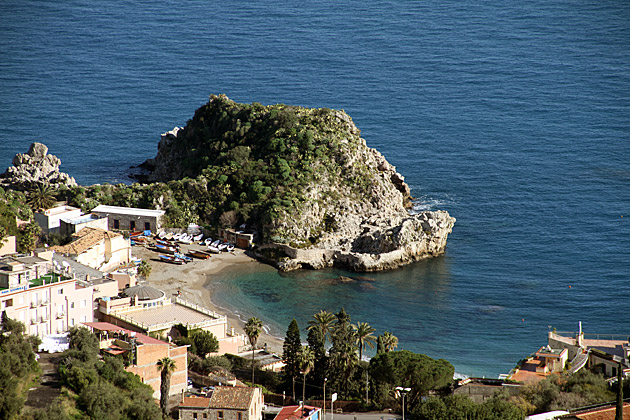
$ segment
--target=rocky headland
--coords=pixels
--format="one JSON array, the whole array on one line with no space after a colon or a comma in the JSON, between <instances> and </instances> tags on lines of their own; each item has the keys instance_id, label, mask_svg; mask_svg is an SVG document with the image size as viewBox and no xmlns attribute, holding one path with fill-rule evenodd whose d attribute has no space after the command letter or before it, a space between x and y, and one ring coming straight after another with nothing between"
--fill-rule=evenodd
<instances>
[{"instance_id":1,"label":"rocky headland","mask_svg":"<svg viewBox=\"0 0 630 420\"><path fill-rule=\"evenodd\" d=\"M13 166L9 167L3 174L0 174L0 186L21 191L27 191L38 185L47 185L53 188L63 185L70 187L78 185L72 176L59 171L61 162L59 158L48 153L48 147L41 143L35 142L30 145L29 151L25 154L19 153L15 155L12 161Z\"/></svg>"},{"instance_id":2,"label":"rocky headland","mask_svg":"<svg viewBox=\"0 0 630 420\"><path fill-rule=\"evenodd\" d=\"M411 201L410 190L403 177L377 150L368 147L359 130L344 111L325 109L312 109L282 105L267 106L238 104L221 95L211 97L210 101L197 111L186 127L175 129L162 135L156 157L143 165L151 169L148 179L153 182L166 182L192 177L214 178L221 188L228 187L232 196L222 211L231 215L235 226L245 223L256 228L259 234L256 252L258 256L275 263L280 270L342 266L359 272L392 269L417 260L442 254L455 221L446 211L427 211L416 214L410 213Z\"/></svg>"}]
</instances>

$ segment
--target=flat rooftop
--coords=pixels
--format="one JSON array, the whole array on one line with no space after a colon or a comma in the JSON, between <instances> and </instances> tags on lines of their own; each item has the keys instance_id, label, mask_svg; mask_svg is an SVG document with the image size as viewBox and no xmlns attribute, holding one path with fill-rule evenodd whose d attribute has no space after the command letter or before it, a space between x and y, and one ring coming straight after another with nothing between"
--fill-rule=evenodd
<instances>
[{"instance_id":1,"label":"flat rooftop","mask_svg":"<svg viewBox=\"0 0 630 420\"><path fill-rule=\"evenodd\" d=\"M119 313L111 313L110 315L115 317L119 314L126 318L128 318L135 322L149 327L152 326L167 323L181 324L185 325L188 324L192 325L204 322L226 320L225 316L217 318L176 303L168 305L144 308L143 309L127 311Z\"/></svg>"},{"instance_id":2,"label":"flat rooftop","mask_svg":"<svg viewBox=\"0 0 630 420\"><path fill-rule=\"evenodd\" d=\"M156 210L135 208L112 206L100 205L91 210L94 213L103 213L120 214L136 216L141 216L158 217L164 215L166 211L160 210Z\"/></svg>"}]
</instances>

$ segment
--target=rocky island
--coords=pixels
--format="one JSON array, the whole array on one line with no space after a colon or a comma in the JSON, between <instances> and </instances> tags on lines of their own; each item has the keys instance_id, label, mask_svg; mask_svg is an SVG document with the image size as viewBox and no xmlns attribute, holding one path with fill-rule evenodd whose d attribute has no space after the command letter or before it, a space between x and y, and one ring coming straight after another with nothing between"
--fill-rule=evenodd
<instances>
[{"instance_id":1,"label":"rocky island","mask_svg":"<svg viewBox=\"0 0 630 420\"><path fill-rule=\"evenodd\" d=\"M352 120L344 111L283 105L239 104L222 95L212 95L208 103L199 108L185 126L163 134L155 157L140 165L147 171L135 184L78 186L70 176L59 172L59 159L49 154L43 144L33 143L28 153L15 155L13 166L0 176L2 185L24 190L43 184L52 187L58 199L63 199L87 212L99 204L162 209L166 211L166 226L183 227L196 222L212 231L217 227L246 229L256 232L254 254L284 271L306 268L318 269L331 266L341 266L358 272L392 269L417 260L442 254L455 221L446 211L409 212L412 197L403 176L376 150L368 147Z\"/></svg>"},{"instance_id":2,"label":"rocky island","mask_svg":"<svg viewBox=\"0 0 630 420\"><path fill-rule=\"evenodd\" d=\"M176 128L162 136L156 157L144 163L150 170L148 180L154 182L168 182L190 178L202 180L204 189L220 189L223 196L212 204L215 217L255 227L259 235L256 254L275 262L280 270L292 270L304 267L316 269L336 265L359 271L391 269L424 258L442 254L455 221L446 211L427 211L417 214L410 214L411 201L410 190L403 177L377 150L368 147L359 130L345 112L331 109L312 109L284 105L238 104L223 95L212 96L208 103L200 108L184 128Z\"/></svg>"}]
</instances>

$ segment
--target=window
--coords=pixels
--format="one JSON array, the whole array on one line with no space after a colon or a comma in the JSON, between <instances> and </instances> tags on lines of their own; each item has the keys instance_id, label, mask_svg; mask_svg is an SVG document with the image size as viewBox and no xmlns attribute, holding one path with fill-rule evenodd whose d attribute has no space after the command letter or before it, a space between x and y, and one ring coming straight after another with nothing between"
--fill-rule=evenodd
<instances>
[{"instance_id":1,"label":"window","mask_svg":"<svg viewBox=\"0 0 630 420\"><path fill-rule=\"evenodd\" d=\"M242 420L242 414L240 411L238 414L238 420Z\"/></svg>"},{"instance_id":2,"label":"window","mask_svg":"<svg viewBox=\"0 0 630 420\"><path fill-rule=\"evenodd\" d=\"M87 323L87 317L88 316L85 315L81 316L81 322L85 323L86 321Z\"/></svg>"},{"instance_id":3,"label":"window","mask_svg":"<svg viewBox=\"0 0 630 420\"><path fill-rule=\"evenodd\" d=\"M193 419L197 419L198 417L197 418L198 414L197 413L193 413Z\"/></svg>"},{"instance_id":4,"label":"window","mask_svg":"<svg viewBox=\"0 0 630 420\"><path fill-rule=\"evenodd\" d=\"M81 299L80 306L81 308L85 308L87 306L87 302L84 298L82 301Z\"/></svg>"},{"instance_id":5,"label":"window","mask_svg":"<svg viewBox=\"0 0 630 420\"><path fill-rule=\"evenodd\" d=\"M114 219L113 221L113 225L114 229L119 229L119 226L120 224L118 219Z\"/></svg>"},{"instance_id":6,"label":"window","mask_svg":"<svg viewBox=\"0 0 630 420\"><path fill-rule=\"evenodd\" d=\"M70 303L70 308L73 309L74 309L75 305L75 303L73 302Z\"/></svg>"},{"instance_id":7,"label":"window","mask_svg":"<svg viewBox=\"0 0 630 420\"><path fill-rule=\"evenodd\" d=\"M70 326L74 326L75 325L75 321L73 317L70 322Z\"/></svg>"},{"instance_id":8,"label":"window","mask_svg":"<svg viewBox=\"0 0 630 420\"><path fill-rule=\"evenodd\" d=\"M144 225L144 230L149 230L151 229L150 224L150 222L145 222Z\"/></svg>"},{"instance_id":9,"label":"window","mask_svg":"<svg viewBox=\"0 0 630 420\"><path fill-rule=\"evenodd\" d=\"M207 413L203 413L203 418L205 419L209 418L208 417Z\"/></svg>"},{"instance_id":10,"label":"window","mask_svg":"<svg viewBox=\"0 0 630 420\"><path fill-rule=\"evenodd\" d=\"M136 226L135 221L130 221L129 225L129 229L132 231L135 230Z\"/></svg>"},{"instance_id":11,"label":"window","mask_svg":"<svg viewBox=\"0 0 630 420\"><path fill-rule=\"evenodd\" d=\"M63 294L63 288L59 288L58 290L58 294L61 294L59 295Z\"/></svg>"},{"instance_id":12,"label":"window","mask_svg":"<svg viewBox=\"0 0 630 420\"><path fill-rule=\"evenodd\" d=\"M223 411L218 411L218 418L219 420L223 420L224 416L223 415Z\"/></svg>"}]
</instances>

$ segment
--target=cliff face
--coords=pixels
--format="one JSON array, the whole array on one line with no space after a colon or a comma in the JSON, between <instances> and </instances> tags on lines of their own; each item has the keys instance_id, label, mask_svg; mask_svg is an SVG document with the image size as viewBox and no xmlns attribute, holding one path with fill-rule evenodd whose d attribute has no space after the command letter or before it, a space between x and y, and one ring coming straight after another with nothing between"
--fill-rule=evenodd
<instances>
[{"instance_id":1,"label":"cliff face","mask_svg":"<svg viewBox=\"0 0 630 420\"><path fill-rule=\"evenodd\" d=\"M376 150L368 147L350 117L342 111L309 109L297 107L250 105L243 107L220 95L198 110L187 126L164 134L159 144L156 158L146 163L155 168L149 178L154 181L165 181L187 177L215 177L228 187L235 201L230 201L230 207L242 221L255 226L260 232L258 253L275 261L281 270L290 270L302 267L320 268L333 265L340 265L359 271L390 269L423 258L442 254L455 220L444 211L410 214L407 209L410 204L410 191L401 174ZM247 185L258 185L263 193L254 197ZM243 209L249 209L247 213L238 213ZM246 184L240 191L238 184Z\"/></svg>"},{"instance_id":2,"label":"cliff face","mask_svg":"<svg viewBox=\"0 0 630 420\"><path fill-rule=\"evenodd\" d=\"M53 155L47 154L48 149L44 144L36 142L31 144L30 148L26 154L18 153L12 160L13 166L9 167L3 174L0 174L0 186L7 187L18 190L27 190L38 184L44 184L49 185L55 188L61 185L72 186L77 186L76 182L73 177L65 173L60 172L59 169L61 163L60 159Z\"/></svg>"}]
</instances>

